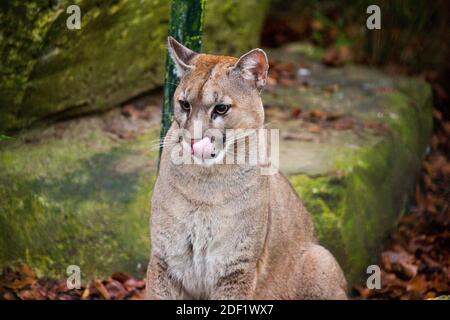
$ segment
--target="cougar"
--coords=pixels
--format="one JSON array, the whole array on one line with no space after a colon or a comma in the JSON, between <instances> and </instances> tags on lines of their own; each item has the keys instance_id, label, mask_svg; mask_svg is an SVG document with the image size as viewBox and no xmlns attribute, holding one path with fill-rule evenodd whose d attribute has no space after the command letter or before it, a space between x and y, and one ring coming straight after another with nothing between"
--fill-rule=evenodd
<instances>
[{"instance_id":1,"label":"cougar","mask_svg":"<svg viewBox=\"0 0 450 320\"><path fill-rule=\"evenodd\" d=\"M266 82L269 64L265 52L260 49L253 49L239 58L196 53L169 36L168 47L180 81L173 96L174 106L173 122L164 140L159 172L152 196L150 225L152 250L147 273L147 298L152 299L346 299L346 280L340 267L331 253L318 244L311 217L287 179L279 172L270 175L262 174L258 165L224 163L223 158L235 150L239 135L227 135L229 129L258 129L264 126L264 111L260 94ZM174 161L174 156L184 150L194 161L189 163ZM194 132L196 124L201 126L200 134ZM215 136L208 134L208 129L215 129Z\"/></svg>"}]
</instances>

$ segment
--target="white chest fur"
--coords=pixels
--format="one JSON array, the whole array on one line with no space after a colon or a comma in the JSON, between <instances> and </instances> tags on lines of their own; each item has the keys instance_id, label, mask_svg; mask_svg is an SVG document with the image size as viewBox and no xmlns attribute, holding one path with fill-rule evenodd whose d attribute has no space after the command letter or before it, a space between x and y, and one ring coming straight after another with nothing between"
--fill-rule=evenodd
<instances>
[{"instance_id":1,"label":"white chest fur","mask_svg":"<svg viewBox=\"0 0 450 320\"><path fill-rule=\"evenodd\" d=\"M182 173L172 171L165 177L160 176L154 192L152 204L152 243L153 249L167 264L167 271L170 277L182 286L188 298L207 299L214 290L220 278L224 277L228 271L227 267L239 260L245 250L252 252L257 252L251 248L263 242L263 228L255 228L255 220L259 215L267 216L265 208L264 193L259 177L247 171L242 171L224 176L216 176L192 175L188 178Z\"/></svg>"},{"instance_id":2,"label":"white chest fur","mask_svg":"<svg viewBox=\"0 0 450 320\"><path fill-rule=\"evenodd\" d=\"M178 228L178 233L174 238L171 251L167 258L169 269L169 274L180 282L186 291L195 298L208 298L217 281L224 272L226 259L224 254L223 235L217 222L213 212L203 209L197 209L187 215L185 220L180 223L184 226L182 229Z\"/></svg>"}]
</instances>

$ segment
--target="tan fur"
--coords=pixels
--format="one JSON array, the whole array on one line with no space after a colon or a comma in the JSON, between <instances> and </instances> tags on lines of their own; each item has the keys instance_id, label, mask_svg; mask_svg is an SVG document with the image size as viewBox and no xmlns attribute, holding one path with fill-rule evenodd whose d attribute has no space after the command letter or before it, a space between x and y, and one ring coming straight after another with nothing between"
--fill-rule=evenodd
<instances>
[{"instance_id":1,"label":"tan fur","mask_svg":"<svg viewBox=\"0 0 450 320\"><path fill-rule=\"evenodd\" d=\"M311 218L285 177L278 173L274 175L261 175L258 167L247 165L174 165L170 157L171 146L178 144L178 138L172 134L178 128L191 129L193 119L203 122L205 129L215 127L223 132L228 128L262 128L264 121L264 113L259 93L267 73L267 61L262 51L253 51L242 61L235 58L192 53L171 39L172 55L179 68L181 81L174 95L175 107L175 119L166 137L159 174L154 190L152 201L151 232L152 252L147 274L147 291L149 299L346 299L346 281L340 268L333 256L317 243ZM231 100L232 110L218 122L211 119L211 108L225 98ZM177 101L181 99L187 99L193 108L189 115L183 114ZM249 57L253 60L244 62Z\"/></svg>"}]
</instances>

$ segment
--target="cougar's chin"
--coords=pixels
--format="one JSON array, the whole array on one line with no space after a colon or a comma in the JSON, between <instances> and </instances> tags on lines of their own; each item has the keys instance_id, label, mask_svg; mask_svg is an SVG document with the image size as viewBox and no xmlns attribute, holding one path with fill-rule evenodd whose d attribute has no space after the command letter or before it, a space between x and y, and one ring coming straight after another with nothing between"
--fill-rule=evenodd
<instances>
[{"instance_id":1,"label":"cougar's chin","mask_svg":"<svg viewBox=\"0 0 450 320\"><path fill-rule=\"evenodd\" d=\"M209 167L215 165L223 165L224 163L224 158L226 153L225 150L220 150L214 157L203 159L203 165L207 167Z\"/></svg>"},{"instance_id":2,"label":"cougar's chin","mask_svg":"<svg viewBox=\"0 0 450 320\"><path fill-rule=\"evenodd\" d=\"M192 162L193 164L202 166L206 167L210 167L216 165L223 165L224 163L224 158L226 153L225 150L220 150L214 157L206 158L202 158L202 159L194 155L192 155Z\"/></svg>"}]
</instances>

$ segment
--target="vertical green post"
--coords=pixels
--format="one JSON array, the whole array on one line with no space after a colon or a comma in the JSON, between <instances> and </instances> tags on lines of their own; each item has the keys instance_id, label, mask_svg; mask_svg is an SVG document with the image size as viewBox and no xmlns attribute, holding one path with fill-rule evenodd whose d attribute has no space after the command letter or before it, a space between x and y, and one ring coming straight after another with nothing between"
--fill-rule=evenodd
<instances>
[{"instance_id":1,"label":"vertical green post","mask_svg":"<svg viewBox=\"0 0 450 320\"><path fill-rule=\"evenodd\" d=\"M201 41L203 26L205 3L206 0L171 0L171 13L169 25L169 35L173 37L182 44L191 49L198 52L201 50ZM175 67L168 53L166 59L164 93L162 111L161 131L160 138L162 142L171 124L173 115L173 95L178 83L178 79L175 71ZM160 157L162 152L163 147L161 144L160 151Z\"/></svg>"}]
</instances>

